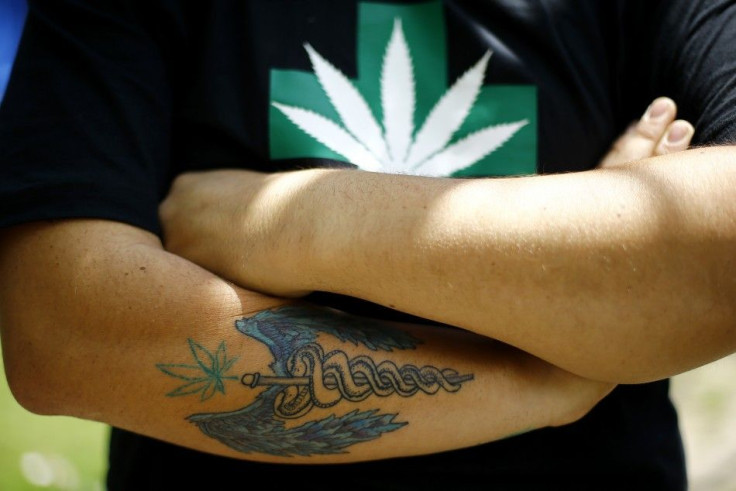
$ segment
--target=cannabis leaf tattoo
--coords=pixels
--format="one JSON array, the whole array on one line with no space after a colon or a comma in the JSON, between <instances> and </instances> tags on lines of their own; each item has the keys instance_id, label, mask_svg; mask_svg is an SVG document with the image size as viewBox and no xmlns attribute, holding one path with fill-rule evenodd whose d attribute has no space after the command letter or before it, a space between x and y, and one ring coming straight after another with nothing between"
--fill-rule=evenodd
<instances>
[{"instance_id":1,"label":"cannabis leaf tattoo","mask_svg":"<svg viewBox=\"0 0 736 491\"><path fill-rule=\"evenodd\" d=\"M205 401L214 396L217 391L225 395L224 380L238 380L237 376L227 374L239 357L227 358L225 341L221 342L214 354L191 339L188 339L191 354L196 364L156 364L157 368L169 376L185 381L185 383L166 395L170 397L189 395L200 393L200 400Z\"/></svg>"}]
</instances>

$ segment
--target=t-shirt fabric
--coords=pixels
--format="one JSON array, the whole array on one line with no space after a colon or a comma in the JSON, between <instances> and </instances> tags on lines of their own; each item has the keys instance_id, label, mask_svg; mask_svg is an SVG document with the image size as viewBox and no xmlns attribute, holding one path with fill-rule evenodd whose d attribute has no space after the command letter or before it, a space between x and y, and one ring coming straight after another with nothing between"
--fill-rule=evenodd
<instances>
[{"instance_id":1,"label":"t-shirt fabric","mask_svg":"<svg viewBox=\"0 0 736 491\"><path fill-rule=\"evenodd\" d=\"M679 115L696 125L695 145L736 143L736 2L727 1L428 0L424 1L228 0L206 2L38 0L29 2L28 17L7 92L0 109L0 227L40 220L85 217L121 221L160 234L157 209L175 175L190 170L237 168L271 171L330 166L468 178L572 172L593 168L619 133L657 96L668 95L678 103ZM253 485L257 476L267 477L266 485L355 489L687 489L687 478L676 412L669 398L667 380L618 388L580 421L564 427L545 429L470 448L427 456L325 466L261 464L209 455L115 428L111 429L108 489L194 489ZM358 300L317 293L312 300L358 313L393 318L401 315ZM492 418L494 408L478 408Z\"/></svg>"}]
</instances>

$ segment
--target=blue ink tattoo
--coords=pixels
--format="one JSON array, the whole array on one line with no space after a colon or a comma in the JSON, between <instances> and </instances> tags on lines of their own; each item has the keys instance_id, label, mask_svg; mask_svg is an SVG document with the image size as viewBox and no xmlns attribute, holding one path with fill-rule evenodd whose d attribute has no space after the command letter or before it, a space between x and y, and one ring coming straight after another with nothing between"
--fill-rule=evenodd
<instances>
[{"instance_id":1,"label":"blue ink tattoo","mask_svg":"<svg viewBox=\"0 0 736 491\"><path fill-rule=\"evenodd\" d=\"M372 396L383 397L394 395L409 397L421 392L430 395L440 391L457 392L466 381L474 380L472 374L459 374L455 370L424 366L405 365L400 367L390 361L377 362L369 356L361 355L351 358L341 350L326 352L318 342L318 334L332 335L342 342L365 347L374 352L414 349L420 342L409 334L380 322L330 311L295 307L284 307L236 321L235 326L240 333L266 344L274 359L269 368L274 374L246 373L239 377L227 374L236 359L228 359L223 342L214 355L190 339L190 350L197 363L193 365L158 364L158 368L166 374L187 381L184 385L167 395L176 396L202 392L201 399L206 400L217 391L224 394L224 380L239 380L245 388L261 390L254 402L236 411L223 413L206 413L190 415L188 419L207 435L234 449L244 453L257 452L280 456L302 456L343 453L354 444L379 438L383 433L395 431L408 423L396 421L398 414L382 414L376 409L362 410L356 409L340 416L334 414L320 420L309 421L297 426L285 425L286 421L304 417L314 408L330 408L342 401L358 403Z\"/></svg>"}]
</instances>

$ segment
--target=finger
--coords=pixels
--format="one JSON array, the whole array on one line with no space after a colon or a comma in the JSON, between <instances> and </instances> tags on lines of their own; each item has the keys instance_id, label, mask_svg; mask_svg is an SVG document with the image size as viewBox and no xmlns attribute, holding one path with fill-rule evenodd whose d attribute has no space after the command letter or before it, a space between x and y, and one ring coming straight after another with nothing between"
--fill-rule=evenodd
<instances>
[{"instance_id":1,"label":"finger","mask_svg":"<svg viewBox=\"0 0 736 491\"><path fill-rule=\"evenodd\" d=\"M615 142L610 151L602 161L600 167L608 167L635 161L653 156L657 146L664 137L669 125L674 121L677 109L673 100L665 97L661 97L654 100L639 120L631 125Z\"/></svg>"},{"instance_id":2,"label":"finger","mask_svg":"<svg viewBox=\"0 0 736 491\"><path fill-rule=\"evenodd\" d=\"M676 104L672 99L665 97L659 97L653 101L635 127L636 131L643 139L652 144L650 154L651 155L656 145L665 133L668 127L674 120L676 116Z\"/></svg>"},{"instance_id":3,"label":"finger","mask_svg":"<svg viewBox=\"0 0 736 491\"><path fill-rule=\"evenodd\" d=\"M621 142L622 148L622 156L627 158L627 162L633 161L653 156L658 145L665 136L669 125L675 120L677 109L673 100L665 97L661 97L654 100L639 120L634 124L629 133L625 134Z\"/></svg>"},{"instance_id":4,"label":"finger","mask_svg":"<svg viewBox=\"0 0 736 491\"><path fill-rule=\"evenodd\" d=\"M618 137L609 150L606 155L602 158L597 167L602 168L612 167L618 165L628 162L632 160L630 157L631 150L629 141L636 136L635 128L635 124L631 124L623 134Z\"/></svg>"},{"instance_id":5,"label":"finger","mask_svg":"<svg viewBox=\"0 0 736 491\"><path fill-rule=\"evenodd\" d=\"M694 128L692 124L683 120L676 120L669 125L665 133L659 142L655 150L655 155L663 155L677 152L685 150L689 147L694 133Z\"/></svg>"}]
</instances>

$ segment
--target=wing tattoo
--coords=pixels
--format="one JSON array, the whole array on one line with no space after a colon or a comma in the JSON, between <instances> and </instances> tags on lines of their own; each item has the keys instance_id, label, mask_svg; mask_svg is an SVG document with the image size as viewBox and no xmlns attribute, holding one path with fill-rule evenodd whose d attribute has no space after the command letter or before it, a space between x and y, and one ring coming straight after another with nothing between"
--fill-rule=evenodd
<instances>
[{"instance_id":1,"label":"wing tattoo","mask_svg":"<svg viewBox=\"0 0 736 491\"><path fill-rule=\"evenodd\" d=\"M397 421L398 414L382 413L377 409L353 410L341 415L332 414L321 419L303 422L303 418L315 407L328 409L343 401L357 403L371 396L385 397L396 394L405 398L418 393L433 394L441 390L452 392L459 390L463 383L473 379L473 374L460 375L453 369L441 369L431 366L397 365L388 359L377 363L372 356L361 355L351 358L341 350L325 351L317 339L322 334L333 336L342 342L363 346L374 352L414 349L421 342L408 333L379 321L350 315L335 311L294 306L259 312L254 316L237 320L234 325L238 331L266 345L274 358L268 367L273 374L247 373L239 378L241 385L260 391L254 402L238 410L230 412L193 414L187 418L205 434L240 452L247 453L256 452L279 456L303 456L344 453L352 445L374 439L405 426L406 422ZM159 365L160 369L170 376L172 371L163 369L174 365ZM219 380L229 380L235 377L220 373Z\"/></svg>"}]
</instances>

